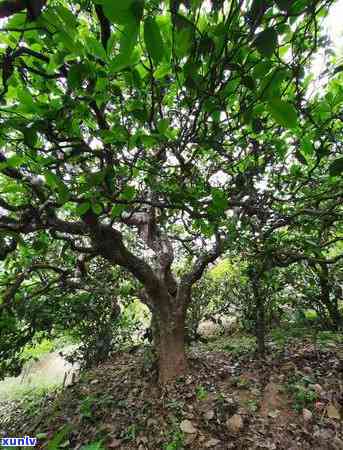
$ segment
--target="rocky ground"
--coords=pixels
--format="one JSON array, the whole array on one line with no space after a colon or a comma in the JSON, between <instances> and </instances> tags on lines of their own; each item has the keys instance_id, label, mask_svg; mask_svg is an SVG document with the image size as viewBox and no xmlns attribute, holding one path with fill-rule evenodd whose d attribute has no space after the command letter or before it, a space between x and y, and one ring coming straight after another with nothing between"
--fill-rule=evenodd
<instances>
[{"instance_id":1,"label":"rocky ground","mask_svg":"<svg viewBox=\"0 0 343 450\"><path fill-rule=\"evenodd\" d=\"M281 346L270 341L268 355L261 361L254 355L252 341L245 337L236 336L235 338L225 338L207 345L192 347L189 351L190 374L161 390L156 383L157 376L149 349L143 348L131 353L118 353L107 363L83 374L77 382L58 392L49 394L27 407L27 402L1 403L0 433L10 436L27 435L39 437L41 448L55 449L59 448L80 449L88 443L99 443L85 449L164 449L168 450L187 449L289 449L313 449L338 450L343 448L343 349L341 340L328 341L320 345L307 338L291 341Z\"/></svg>"}]
</instances>

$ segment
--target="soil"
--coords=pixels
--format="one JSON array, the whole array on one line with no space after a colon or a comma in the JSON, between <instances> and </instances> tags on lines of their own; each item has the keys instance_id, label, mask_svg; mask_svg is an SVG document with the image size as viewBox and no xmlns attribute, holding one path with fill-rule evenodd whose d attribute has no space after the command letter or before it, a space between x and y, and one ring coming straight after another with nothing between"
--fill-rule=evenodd
<instances>
[{"instance_id":1,"label":"soil","mask_svg":"<svg viewBox=\"0 0 343 450\"><path fill-rule=\"evenodd\" d=\"M102 442L102 448L150 450L203 449L252 449L293 450L297 449L338 450L343 449L343 372L342 349L335 345L319 349L307 340L300 343L293 343L281 349L272 349L263 361L249 351L240 354L201 346L194 347L188 352L189 373L175 383L162 387L157 386L157 373L148 348L141 348L132 353L118 353L107 363L82 374L79 380L56 393L47 396L34 414L25 412L20 406L8 407L0 422L0 432L9 436L40 436L39 448L56 448L79 449L89 442ZM53 440L55 447L50 446Z\"/></svg>"}]
</instances>

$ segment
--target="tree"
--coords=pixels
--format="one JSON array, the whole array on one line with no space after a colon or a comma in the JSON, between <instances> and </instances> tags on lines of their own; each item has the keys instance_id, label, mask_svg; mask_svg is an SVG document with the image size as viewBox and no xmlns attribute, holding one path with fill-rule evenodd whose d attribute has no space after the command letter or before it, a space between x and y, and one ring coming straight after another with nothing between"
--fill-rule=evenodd
<instances>
[{"instance_id":1,"label":"tree","mask_svg":"<svg viewBox=\"0 0 343 450\"><path fill-rule=\"evenodd\" d=\"M213 1L165 2L134 0L119 2L104 0L77 3L59 0L53 6L48 3L30 26L23 15L13 15L1 35L2 83L0 118L1 209L0 225L5 241L3 254L9 258L12 250L38 233L66 243L71 250L82 255L99 256L131 273L143 286L141 298L152 310L159 361L159 378L163 383L185 372L187 366L184 349L184 324L193 284L200 279L205 269L224 251L228 233L233 240L239 237L237 223L226 218L226 211L238 208L241 216L252 217L261 211L260 197L256 195L256 186L275 166L284 162L286 142L301 133L298 122L306 117L306 79L303 68L318 46L319 19L326 14L330 1L264 2ZM190 256L189 270L178 280L173 272L174 252L182 247ZM2 299L2 310L10 308L16 288ZM288 50L294 57L289 61Z\"/></svg>"}]
</instances>

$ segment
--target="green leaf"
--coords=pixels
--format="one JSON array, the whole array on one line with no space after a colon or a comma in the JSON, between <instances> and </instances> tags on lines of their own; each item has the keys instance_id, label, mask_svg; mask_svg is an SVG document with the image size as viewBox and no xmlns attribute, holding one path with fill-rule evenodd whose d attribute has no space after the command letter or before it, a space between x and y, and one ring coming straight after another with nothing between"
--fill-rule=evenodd
<instances>
[{"instance_id":1,"label":"green leaf","mask_svg":"<svg viewBox=\"0 0 343 450\"><path fill-rule=\"evenodd\" d=\"M158 132L164 135L168 129L170 125L170 124L169 120L165 119L163 119L159 121L157 125Z\"/></svg>"},{"instance_id":2,"label":"green leaf","mask_svg":"<svg viewBox=\"0 0 343 450\"><path fill-rule=\"evenodd\" d=\"M19 27L25 28L26 20L26 16L21 13L17 13L19 14L15 14L7 21L6 26L8 28L21 28Z\"/></svg>"},{"instance_id":3,"label":"green leaf","mask_svg":"<svg viewBox=\"0 0 343 450\"><path fill-rule=\"evenodd\" d=\"M342 157L333 161L330 165L329 170L330 176L340 176L343 172L343 157Z\"/></svg>"},{"instance_id":4,"label":"green leaf","mask_svg":"<svg viewBox=\"0 0 343 450\"><path fill-rule=\"evenodd\" d=\"M122 190L121 197L122 199L130 201L131 200L135 197L136 193L136 191L134 187L132 186L126 186L123 191Z\"/></svg>"},{"instance_id":5,"label":"green leaf","mask_svg":"<svg viewBox=\"0 0 343 450\"><path fill-rule=\"evenodd\" d=\"M264 78L261 82L260 87L260 91L263 99L272 98L279 98L281 95L281 88L282 82L288 77L288 72L284 70L277 69L273 71L273 72L266 76Z\"/></svg>"},{"instance_id":6,"label":"green leaf","mask_svg":"<svg viewBox=\"0 0 343 450\"><path fill-rule=\"evenodd\" d=\"M204 220L201 220L197 225L197 226L204 235L204 236L209 237L213 236L215 229L214 231L214 226L210 223Z\"/></svg>"},{"instance_id":7,"label":"green leaf","mask_svg":"<svg viewBox=\"0 0 343 450\"><path fill-rule=\"evenodd\" d=\"M96 56L105 61L107 60L107 56L105 50L98 40L90 36L88 37L87 37L85 42L88 49L91 54Z\"/></svg>"},{"instance_id":8,"label":"green leaf","mask_svg":"<svg viewBox=\"0 0 343 450\"><path fill-rule=\"evenodd\" d=\"M306 159L299 149L297 149L295 153L295 155L299 162L306 165L308 164Z\"/></svg>"},{"instance_id":9,"label":"green leaf","mask_svg":"<svg viewBox=\"0 0 343 450\"><path fill-rule=\"evenodd\" d=\"M72 425L65 425L56 433L55 433L53 437L48 444L47 449L48 450L56 450L60 447L61 443L65 441L65 439L72 429Z\"/></svg>"},{"instance_id":10,"label":"green leaf","mask_svg":"<svg viewBox=\"0 0 343 450\"><path fill-rule=\"evenodd\" d=\"M23 131L25 145L29 146L30 147L34 147L37 141L37 132L35 128L31 127L26 127Z\"/></svg>"},{"instance_id":11,"label":"green leaf","mask_svg":"<svg viewBox=\"0 0 343 450\"><path fill-rule=\"evenodd\" d=\"M191 48L192 48L194 36L194 31L192 27L189 23L186 23L186 26L182 27L182 29L176 31L175 35L174 36L174 46L176 55L180 58L184 57L185 56L189 53Z\"/></svg>"},{"instance_id":12,"label":"green leaf","mask_svg":"<svg viewBox=\"0 0 343 450\"><path fill-rule=\"evenodd\" d=\"M219 105L216 97L208 97L204 102L203 107L204 111L211 113L212 113L220 108L220 105Z\"/></svg>"},{"instance_id":13,"label":"green leaf","mask_svg":"<svg viewBox=\"0 0 343 450\"><path fill-rule=\"evenodd\" d=\"M282 126L291 129L296 127L298 120L297 113L293 105L288 102L286 102L277 98L273 98L275 99L270 100L268 104L269 104L269 109L274 120Z\"/></svg>"},{"instance_id":14,"label":"green leaf","mask_svg":"<svg viewBox=\"0 0 343 450\"><path fill-rule=\"evenodd\" d=\"M161 79L165 77L166 75L170 74L172 69L171 68L170 64L164 63L159 66L157 70L155 70L154 74L154 78L157 79Z\"/></svg>"},{"instance_id":15,"label":"green leaf","mask_svg":"<svg viewBox=\"0 0 343 450\"><path fill-rule=\"evenodd\" d=\"M93 443L85 445L87 446L82 446L80 450L105 450L101 442L95 442Z\"/></svg>"},{"instance_id":16,"label":"green leaf","mask_svg":"<svg viewBox=\"0 0 343 450\"><path fill-rule=\"evenodd\" d=\"M334 69L333 74L339 73L343 71L343 64L342 64L338 66Z\"/></svg>"},{"instance_id":17,"label":"green leaf","mask_svg":"<svg viewBox=\"0 0 343 450\"><path fill-rule=\"evenodd\" d=\"M58 192L59 199L62 204L63 204L68 200L70 196L69 191L67 187L61 179L54 173L49 171L44 174L47 185Z\"/></svg>"},{"instance_id":18,"label":"green leaf","mask_svg":"<svg viewBox=\"0 0 343 450\"><path fill-rule=\"evenodd\" d=\"M148 135L143 135L143 134L139 136L139 138L141 142L145 148L152 148L156 143L156 139L154 136Z\"/></svg>"},{"instance_id":19,"label":"green leaf","mask_svg":"<svg viewBox=\"0 0 343 450\"><path fill-rule=\"evenodd\" d=\"M63 204L67 202L69 200L70 196L69 190L67 188L63 182L62 181L58 187L58 190L59 200L61 204Z\"/></svg>"},{"instance_id":20,"label":"green leaf","mask_svg":"<svg viewBox=\"0 0 343 450\"><path fill-rule=\"evenodd\" d=\"M158 24L156 23L155 18L148 16L144 23L144 39L147 50L156 66L162 61L164 55L164 45Z\"/></svg>"},{"instance_id":21,"label":"green leaf","mask_svg":"<svg viewBox=\"0 0 343 450\"><path fill-rule=\"evenodd\" d=\"M3 165L3 167L18 168L23 164L24 160L24 159L22 156L18 155L14 155L10 157L9 157L6 162L2 163Z\"/></svg>"},{"instance_id":22,"label":"green leaf","mask_svg":"<svg viewBox=\"0 0 343 450\"><path fill-rule=\"evenodd\" d=\"M68 72L68 83L69 87L73 89L77 89L81 87L82 83L86 76L88 69L88 68L85 64L81 63L77 63L73 65L72 65Z\"/></svg>"},{"instance_id":23,"label":"green leaf","mask_svg":"<svg viewBox=\"0 0 343 450\"><path fill-rule=\"evenodd\" d=\"M135 4L143 3L136 0L101 0L94 3L99 3L103 5L104 12L106 16L111 22L116 23L124 24L136 19Z\"/></svg>"},{"instance_id":24,"label":"green leaf","mask_svg":"<svg viewBox=\"0 0 343 450\"><path fill-rule=\"evenodd\" d=\"M139 53L135 50L131 55L127 53L117 55L109 64L109 68L112 74L113 73L119 72L128 67L138 62L140 57Z\"/></svg>"},{"instance_id":25,"label":"green leaf","mask_svg":"<svg viewBox=\"0 0 343 450\"><path fill-rule=\"evenodd\" d=\"M73 14L70 10L60 5L56 5L54 8L55 12L57 12L57 13L60 18L69 29L73 30L77 28L78 24L78 22L76 18L77 16Z\"/></svg>"},{"instance_id":26,"label":"green leaf","mask_svg":"<svg viewBox=\"0 0 343 450\"><path fill-rule=\"evenodd\" d=\"M111 217L114 218L119 217L124 210L125 212L125 206L123 205L114 205L111 211Z\"/></svg>"},{"instance_id":27,"label":"green leaf","mask_svg":"<svg viewBox=\"0 0 343 450\"><path fill-rule=\"evenodd\" d=\"M133 20L124 25L121 33L120 46L120 53L123 54L130 56L137 42L139 31L139 22Z\"/></svg>"},{"instance_id":28,"label":"green leaf","mask_svg":"<svg viewBox=\"0 0 343 450\"><path fill-rule=\"evenodd\" d=\"M251 90L255 90L256 88L256 83L254 79L250 76L245 76L243 77L242 78L242 84Z\"/></svg>"},{"instance_id":29,"label":"green leaf","mask_svg":"<svg viewBox=\"0 0 343 450\"><path fill-rule=\"evenodd\" d=\"M26 89L27 90L19 90L17 96L20 103L20 108L23 112L32 113L37 113L41 112L39 106L35 103L33 98L30 92Z\"/></svg>"},{"instance_id":30,"label":"green leaf","mask_svg":"<svg viewBox=\"0 0 343 450\"><path fill-rule=\"evenodd\" d=\"M264 1L266 0L253 0L251 6L249 13L249 18L254 24L257 20L259 22L261 19L261 10L264 11L264 6L268 7L267 6L267 2Z\"/></svg>"},{"instance_id":31,"label":"green leaf","mask_svg":"<svg viewBox=\"0 0 343 450\"><path fill-rule=\"evenodd\" d=\"M101 214L103 210L103 206L99 203L94 203L96 204L92 204L92 206L91 206L93 211L96 215L100 215Z\"/></svg>"},{"instance_id":32,"label":"green leaf","mask_svg":"<svg viewBox=\"0 0 343 450\"><path fill-rule=\"evenodd\" d=\"M301 151L306 155L313 155L314 151L314 148L312 143L310 139L306 137L304 137L301 142Z\"/></svg>"},{"instance_id":33,"label":"green leaf","mask_svg":"<svg viewBox=\"0 0 343 450\"><path fill-rule=\"evenodd\" d=\"M90 202L83 202L77 206L76 211L77 215L81 216L87 212L91 207L91 206Z\"/></svg>"},{"instance_id":34,"label":"green leaf","mask_svg":"<svg viewBox=\"0 0 343 450\"><path fill-rule=\"evenodd\" d=\"M228 201L226 193L221 190L222 189L217 188L213 188L212 191L212 207L216 213L221 213L226 209L228 205Z\"/></svg>"},{"instance_id":35,"label":"green leaf","mask_svg":"<svg viewBox=\"0 0 343 450\"><path fill-rule=\"evenodd\" d=\"M57 175L52 172L46 172L45 174L45 178L46 182L49 187L54 188L58 187L60 180Z\"/></svg>"},{"instance_id":36,"label":"green leaf","mask_svg":"<svg viewBox=\"0 0 343 450\"><path fill-rule=\"evenodd\" d=\"M96 186L100 184L104 181L105 176L105 172L101 171L99 171L97 172L91 173L87 175L87 182L92 186Z\"/></svg>"},{"instance_id":37,"label":"green leaf","mask_svg":"<svg viewBox=\"0 0 343 450\"><path fill-rule=\"evenodd\" d=\"M259 33L254 42L257 49L260 53L260 54L269 58L272 56L275 50L278 43L277 35L276 31L271 28L269 28Z\"/></svg>"},{"instance_id":38,"label":"green leaf","mask_svg":"<svg viewBox=\"0 0 343 450\"><path fill-rule=\"evenodd\" d=\"M74 53L77 55L82 55L83 53L83 47L79 44L75 38L76 37L75 33L70 35L70 34L62 29L62 30L59 31L58 36L59 40L63 45L64 48L69 52Z\"/></svg>"},{"instance_id":39,"label":"green leaf","mask_svg":"<svg viewBox=\"0 0 343 450\"><path fill-rule=\"evenodd\" d=\"M261 61L254 67L253 72L253 76L256 78L262 78L267 75L271 68L272 67L270 61Z\"/></svg>"},{"instance_id":40,"label":"green leaf","mask_svg":"<svg viewBox=\"0 0 343 450\"><path fill-rule=\"evenodd\" d=\"M144 109L136 109L131 112L131 113L133 116L134 117L141 122L144 123L148 120L148 112Z\"/></svg>"},{"instance_id":41,"label":"green leaf","mask_svg":"<svg viewBox=\"0 0 343 450\"><path fill-rule=\"evenodd\" d=\"M48 433L37 433L36 436L37 439L40 440L46 439L48 437Z\"/></svg>"}]
</instances>

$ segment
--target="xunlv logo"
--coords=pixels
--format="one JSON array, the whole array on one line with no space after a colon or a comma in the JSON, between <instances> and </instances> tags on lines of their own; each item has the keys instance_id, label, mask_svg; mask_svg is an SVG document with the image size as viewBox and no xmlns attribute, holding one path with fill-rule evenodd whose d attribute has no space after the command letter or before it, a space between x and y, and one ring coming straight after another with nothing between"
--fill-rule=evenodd
<instances>
[{"instance_id":1,"label":"xunlv logo","mask_svg":"<svg viewBox=\"0 0 343 450\"><path fill-rule=\"evenodd\" d=\"M37 438L32 438L28 436L23 437L5 438L0 438L0 445L5 446L3 447L10 446L35 446L37 443Z\"/></svg>"}]
</instances>

